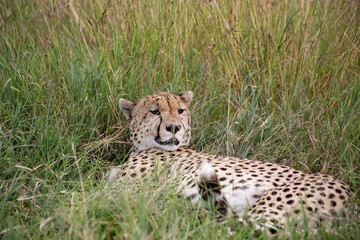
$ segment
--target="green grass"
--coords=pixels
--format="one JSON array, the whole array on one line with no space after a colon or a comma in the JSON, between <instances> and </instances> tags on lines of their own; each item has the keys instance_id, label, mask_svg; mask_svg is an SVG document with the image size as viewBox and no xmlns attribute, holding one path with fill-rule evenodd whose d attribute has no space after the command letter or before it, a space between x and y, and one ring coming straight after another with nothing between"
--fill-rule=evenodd
<instances>
[{"instance_id":1,"label":"green grass","mask_svg":"<svg viewBox=\"0 0 360 240\"><path fill-rule=\"evenodd\" d=\"M149 0L138 1L122 0L67 1L16 0L0 2L0 239L40 238L63 239L100 239L104 238L135 239L227 239L229 225L235 233L231 238L266 238L260 233L255 233L253 228L237 224L233 218L226 223L218 223L211 212L194 209L169 188L151 183L143 187L141 191L128 191L126 183L109 189L104 186L103 178L109 167L125 161L130 149L127 124L117 107L119 97L135 100L148 94L163 91L179 93L189 90L194 91L192 146L197 150L210 153L250 158L285 164L306 172L320 172L333 175L349 184L359 200L360 192L360 5L356 0L275 1L246 0L240 1L177 1ZM317 233L289 231L291 238L356 239L360 232L359 221L343 224L330 234L321 230Z\"/></svg>"}]
</instances>

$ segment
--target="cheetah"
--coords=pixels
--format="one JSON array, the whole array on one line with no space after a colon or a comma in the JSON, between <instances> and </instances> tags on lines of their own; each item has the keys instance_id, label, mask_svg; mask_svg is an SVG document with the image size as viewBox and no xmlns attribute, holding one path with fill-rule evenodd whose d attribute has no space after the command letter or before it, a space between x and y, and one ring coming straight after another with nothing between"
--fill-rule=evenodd
<instances>
[{"instance_id":1,"label":"cheetah","mask_svg":"<svg viewBox=\"0 0 360 240\"><path fill-rule=\"evenodd\" d=\"M200 204L206 200L213 199L219 213L223 215L234 214L240 221L244 221L269 230L270 234L275 234L278 228L283 227L290 218L301 219L307 216L309 226L317 226L320 222L343 216L348 200L355 195L346 184L330 176L322 174L308 174L284 165L232 157L217 156L198 152L189 147L191 136L191 116L189 108L194 95L190 90L180 95L162 92L144 97L136 103L120 98L119 106L126 119L130 121L130 137L133 144L133 149L127 162L120 166L112 168L107 176L110 182L114 180L121 181L127 180L140 183L149 178L155 171L164 173L167 178L176 178L180 195L188 199L195 204Z\"/></svg>"}]
</instances>

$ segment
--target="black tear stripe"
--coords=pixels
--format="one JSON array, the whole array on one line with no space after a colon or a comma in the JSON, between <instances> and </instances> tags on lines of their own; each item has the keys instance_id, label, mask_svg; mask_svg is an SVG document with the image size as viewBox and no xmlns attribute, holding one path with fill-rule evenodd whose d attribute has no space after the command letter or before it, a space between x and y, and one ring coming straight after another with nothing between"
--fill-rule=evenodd
<instances>
[{"instance_id":1,"label":"black tear stripe","mask_svg":"<svg viewBox=\"0 0 360 240\"><path fill-rule=\"evenodd\" d=\"M179 108L181 104L180 105L179 99L181 99L181 95L180 94L178 98L176 98ZM189 114L188 121L188 126L191 127L190 125L191 115L191 114ZM184 121L181 121L183 128L184 126L184 131L185 129L183 122ZM189 112L185 110L186 114L187 113ZM180 120L182 120L182 119L179 115Z\"/></svg>"},{"instance_id":2,"label":"black tear stripe","mask_svg":"<svg viewBox=\"0 0 360 240\"><path fill-rule=\"evenodd\" d=\"M185 132L185 127L181 118L180 117L180 122L182 126L182 127L184 130Z\"/></svg>"},{"instance_id":3,"label":"black tear stripe","mask_svg":"<svg viewBox=\"0 0 360 240\"><path fill-rule=\"evenodd\" d=\"M157 128L157 135L155 139L157 138L161 139L160 136L160 128L162 121L161 111L159 117L160 118L160 122ZM160 109L158 103L157 105L157 109Z\"/></svg>"},{"instance_id":4,"label":"black tear stripe","mask_svg":"<svg viewBox=\"0 0 360 240\"><path fill-rule=\"evenodd\" d=\"M181 125L182 125L182 127L186 133L186 129L184 125L184 122L181 116L179 114L178 118L179 117Z\"/></svg>"},{"instance_id":5,"label":"black tear stripe","mask_svg":"<svg viewBox=\"0 0 360 240\"><path fill-rule=\"evenodd\" d=\"M157 129L157 135L155 139L157 139L158 138L161 142L160 131L160 127L162 123L162 118L160 114L160 122Z\"/></svg>"},{"instance_id":6,"label":"black tear stripe","mask_svg":"<svg viewBox=\"0 0 360 240\"><path fill-rule=\"evenodd\" d=\"M182 124L182 130L183 128L185 132L186 130L186 129L182 120L182 118L179 114L178 116L180 120L181 126ZM177 102L178 106L178 110L180 107L180 103L179 98L181 97L174 97L174 98Z\"/></svg>"}]
</instances>

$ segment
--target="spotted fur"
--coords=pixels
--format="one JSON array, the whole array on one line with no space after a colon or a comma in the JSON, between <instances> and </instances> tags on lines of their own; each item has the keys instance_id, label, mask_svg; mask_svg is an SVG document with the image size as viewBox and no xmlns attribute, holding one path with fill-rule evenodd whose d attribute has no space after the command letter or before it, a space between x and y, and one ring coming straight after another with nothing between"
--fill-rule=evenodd
<instances>
[{"instance_id":1,"label":"spotted fur","mask_svg":"<svg viewBox=\"0 0 360 240\"><path fill-rule=\"evenodd\" d=\"M239 158L210 155L193 150L188 147L190 140L191 119L189 106L193 96L192 92L186 92L179 96L168 93L162 93L150 95L142 99L136 104L123 99L119 101L120 109L131 122L130 125L131 139L134 145L134 149L128 161L123 165L112 169L108 175L111 181L116 178L120 181L129 180L140 184L155 174L165 174L167 178L176 179L178 189L181 195L194 203L200 203L204 200L212 199L222 215L235 214L240 221L244 220L269 229L270 234L274 234L279 226L283 226L290 218L301 219L308 215L310 226L317 226L319 222L339 217L346 208L346 204L353 193L346 184L327 175L317 174L307 174L287 166Z\"/></svg>"}]
</instances>

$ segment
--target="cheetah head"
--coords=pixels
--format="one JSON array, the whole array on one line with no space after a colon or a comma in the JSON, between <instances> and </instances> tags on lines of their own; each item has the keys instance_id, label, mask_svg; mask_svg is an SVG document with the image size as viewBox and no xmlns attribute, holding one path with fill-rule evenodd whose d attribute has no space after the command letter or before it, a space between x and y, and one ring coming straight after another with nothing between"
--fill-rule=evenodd
<instances>
[{"instance_id":1,"label":"cheetah head","mask_svg":"<svg viewBox=\"0 0 360 240\"><path fill-rule=\"evenodd\" d=\"M149 95L143 98L136 103L120 98L119 105L121 111L130 122L130 128L131 140L134 145L134 152L138 152L144 150L152 148L159 148L168 151L174 151L180 147L189 145L191 134L191 117L189 107L193 97L192 91L188 91L179 96L169 93L161 92L157 94Z\"/></svg>"}]
</instances>

